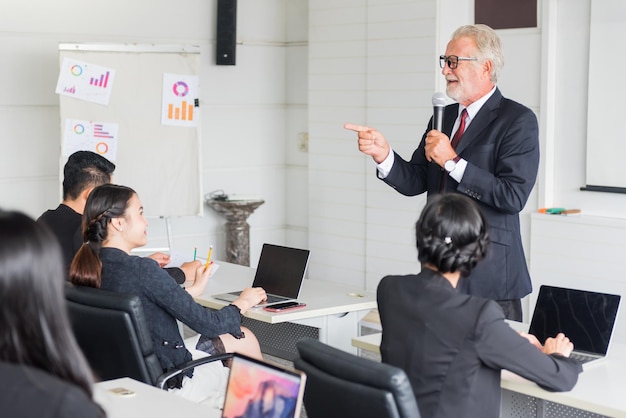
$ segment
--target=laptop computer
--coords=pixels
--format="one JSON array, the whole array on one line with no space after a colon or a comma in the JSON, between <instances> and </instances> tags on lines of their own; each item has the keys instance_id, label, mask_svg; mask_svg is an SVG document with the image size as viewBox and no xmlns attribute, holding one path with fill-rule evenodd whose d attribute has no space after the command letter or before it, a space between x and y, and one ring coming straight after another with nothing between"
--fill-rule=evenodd
<instances>
[{"instance_id":1,"label":"laptop computer","mask_svg":"<svg viewBox=\"0 0 626 418\"><path fill-rule=\"evenodd\" d=\"M306 375L300 371L287 369L239 354L234 354L232 361L222 413L222 418L271 417L298 418L300 415L306 379Z\"/></svg>"},{"instance_id":2,"label":"laptop computer","mask_svg":"<svg viewBox=\"0 0 626 418\"><path fill-rule=\"evenodd\" d=\"M267 306L279 303L298 299L304 277L308 264L310 250L281 246L265 243L262 248L252 287L261 287L267 292L267 301L257 306ZM234 291L212 296L213 298L231 302L237 299L242 291Z\"/></svg>"},{"instance_id":3,"label":"laptop computer","mask_svg":"<svg viewBox=\"0 0 626 418\"><path fill-rule=\"evenodd\" d=\"M574 344L574 350L570 356L586 363L603 358L607 355L622 296L618 295L541 285L528 332L534 335L543 344L546 338L555 336L560 332L564 333Z\"/></svg>"}]
</instances>

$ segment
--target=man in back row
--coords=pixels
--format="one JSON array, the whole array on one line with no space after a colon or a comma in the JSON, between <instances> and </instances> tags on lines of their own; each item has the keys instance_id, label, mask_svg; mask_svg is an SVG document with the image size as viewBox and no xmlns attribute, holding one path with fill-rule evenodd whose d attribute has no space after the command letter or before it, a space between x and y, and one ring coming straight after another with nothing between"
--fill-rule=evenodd
<instances>
[{"instance_id":1,"label":"man in back row","mask_svg":"<svg viewBox=\"0 0 626 418\"><path fill-rule=\"evenodd\" d=\"M63 190L63 200L56 209L50 209L43 213L37 221L46 225L51 229L61 245L63 254L65 270L68 271L74 256L82 244L82 216L88 196L94 188L102 184L111 183L113 173L116 167L113 163L100 155L90 151L78 151L70 155L64 167ZM195 270L199 262L182 263L181 268L169 268L165 270L180 284L187 282L192 283L195 277ZM156 261L162 267L169 262L169 255L162 253L156 253L148 256Z\"/></svg>"}]
</instances>

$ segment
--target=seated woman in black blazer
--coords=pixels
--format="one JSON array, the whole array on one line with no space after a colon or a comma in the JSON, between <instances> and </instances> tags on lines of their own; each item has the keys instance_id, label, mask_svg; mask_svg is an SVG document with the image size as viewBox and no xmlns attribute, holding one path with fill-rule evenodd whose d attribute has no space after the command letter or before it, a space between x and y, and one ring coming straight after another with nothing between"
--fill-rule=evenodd
<instances>
[{"instance_id":1,"label":"seated woman in black blazer","mask_svg":"<svg viewBox=\"0 0 626 418\"><path fill-rule=\"evenodd\" d=\"M87 418L104 417L104 411L92 399L92 374L72 332L66 309L64 291L66 278L61 249L56 239L46 226L37 224L34 220L21 213L0 210L0 404L2 408L0 415L8 417L27 417L66 418L79 416Z\"/></svg>"},{"instance_id":2,"label":"seated woman in black blazer","mask_svg":"<svg viewBox=\"0 0 626 418\"><path fill-rule=\"evenodd\" d=\"M416 224L418 259L423 267L418 275L384 277L378 286L377 297L382 327L381 355L382 361L404 369L410 379L422 417L432 418L461 417L498 417L500 408L500 371L506 369L528 379L549 390L568 391L574 386L583 367L576 361L568 358L574 346L563 333L547 340L543 347L532 335L516 333L504 320L503 312L496 302L456 292L457 285L488 252L489 242L488 226L482 213L473 201L463 195L450 193L431 197Z\"/></svg>"},{"instance_id":3,"label":"seated woman in black blazer","mask_svg":"<svg viewBox=\"0 0 626 418\"><path fill-rule=\"evenodd\" d=\"M137 295L141 301L158 358L165 372L197 357L228 352L238 352L257 358L262 358L258 341L251 331L241 326L241 315L267 297L263 288L247 288L232 304L217 311L208 309L195 302L190 294L181 287L152 259L130 255L131 250L147 243L146 228L148 224L143 214L143 206L137 194L128 187L111 184L104 184L93 189L87 200L83 216L83 244L77 253L70 267L70 280L73 284L89 286L122 293ZM170 380L167 384L177 395L196 401L221 406L220 398L225 391L228 369L222 367L220 361L204 365ZM196 272L194 286L197 293L202 293L209 280L211 268L200 265ZM199 334L184 341L178 328L177 319Z\"/></svg>"}]
</instances>

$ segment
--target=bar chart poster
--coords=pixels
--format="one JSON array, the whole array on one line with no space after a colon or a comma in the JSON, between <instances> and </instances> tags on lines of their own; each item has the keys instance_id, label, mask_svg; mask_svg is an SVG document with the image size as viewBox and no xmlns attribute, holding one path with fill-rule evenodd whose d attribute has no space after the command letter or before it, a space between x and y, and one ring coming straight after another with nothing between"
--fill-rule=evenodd
<instances>
[{"instance_id":1,"label":"bar chart poster","mask_svg":"<svg viewBox=\"0 0 626 418\"><path fill-rule=\"evenodd\" d=\"M198 114L197 109L198 97L198 77L196 76L164 73L163 77L162 110L162 115L161 120L163 125L170 125L188 127L196 127Z\"/></svg>"},{"instance_id":2,"label":"bar chart poster","mask_svg":"<svg viewBox=\"0 0 626 418\"><path fill-rule=\"evenodd\" d=\"M115 161L117 156L118 130L119 125L116 123L109 123L89 121L73 119L65 119L65 125L63 143L63 155L68 156L77 151L82 150L91 151L101 155L111 161Z\"/></svg>"},{"instance_id":3,"label":"bar chart poster","mask_svg":"<svg viewBox=\"0 0 626 418\"><path fill-rule=\"evenodd\" d=\"M115 70L110 68L105 67L68 58L64 58L61 67L55 92L58 94L76 98L77 99L104 105L108 105L113 85Z\"/></svg>"}]
</instances>

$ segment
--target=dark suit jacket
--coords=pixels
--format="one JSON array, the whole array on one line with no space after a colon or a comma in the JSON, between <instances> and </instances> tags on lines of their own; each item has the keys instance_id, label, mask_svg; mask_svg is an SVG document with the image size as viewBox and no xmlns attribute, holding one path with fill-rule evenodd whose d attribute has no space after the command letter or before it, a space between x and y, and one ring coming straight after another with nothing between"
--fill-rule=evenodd
<instances>
[{"instance_id":1,"label":"dark suit jacket","mask_svg":"<svg viewBox=\"0 0 626 418\"><path fill-rule=\"evenodd\" d=\"M448 175L444 191L461 193L473 198L483 211L489 224L492 243L488 256L475 268L466 284L468 293L496 300L520 299L530 293L532 288L521 240L519 213L524 207L535 183L539 164L539 148L537 119L532 111L520 104L503 97L498 88L479 111L463 135L456 149L457 153L468 162L461 184ZM438 164L426 160L424 150L425 134L409 163L396 154L393 168L384 181L404 195L412 196L426 192L430 194L439 193L441 181L445 172ZM443 130L449 137L458 113L458 103L445 107ZM431 129L432 121L426 132Z\"/></svg>"},{"instance_id":2,"label":"dark suit jacket","mask_svg":"<svg viewBox=\"0 0 626 418\"><path fill-rule=\"evenodd\" d=\"M381 355L382 361L404 369L410 380L422 416L431 418L464 417L499 417L500 401L500 369L506 369L528 379L549 390L562 391L570 390L575 384L582 367L577 361L557 355L545 355L516 332L505 322L501 308L493 301L457 292L442 275L425 268L419 275L389 276L383 278L378 287L377 297L382 327Z\"/></svg>"},{"instance_id":3,"label":"dark suit jacket","mask_svg":"<svg viewBox=\"0 0 626 418\"><path fill-rule=\"evenodd\" d=\"M82 244L82 235L81 231L82 215L76 212L68 206L61 204L55 209L46 211L38 218L37 222L47 225L52 231L59 241L63 253L65 270L68 271L74 256Z\"/></svg>"},{"instance_id":4,"label":"dark suit jacket","mask_svg":"<svg viewBox=\"0 0 626 418\"><path fill-rule=\"evenodd\" d=\"M0 414L4 417L70 418L80 417L85 418L98 418L105 417L105 413L97 403L79 387L56 376L48 373L40 369L29 366L0 362L0 404L3 410Z\"/></svg>"}]
</instances>

